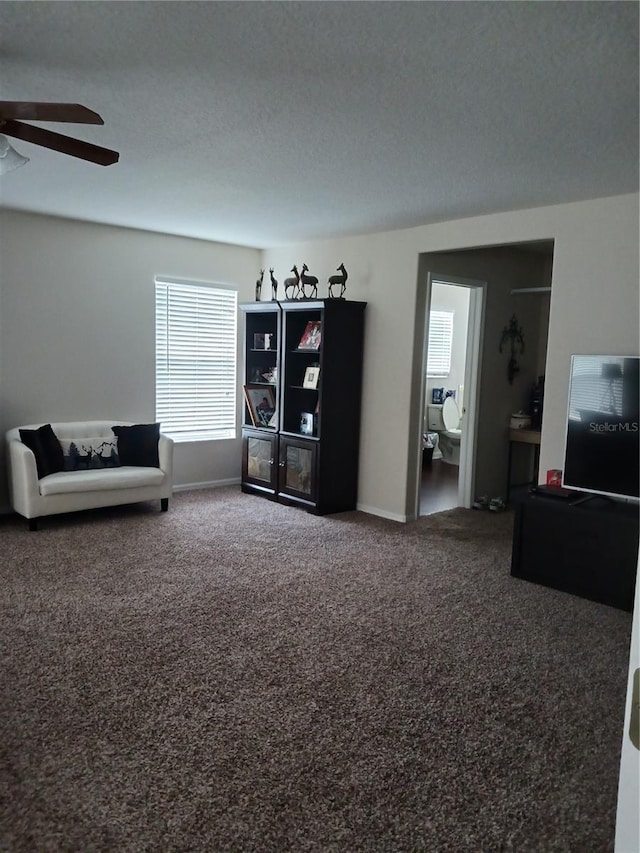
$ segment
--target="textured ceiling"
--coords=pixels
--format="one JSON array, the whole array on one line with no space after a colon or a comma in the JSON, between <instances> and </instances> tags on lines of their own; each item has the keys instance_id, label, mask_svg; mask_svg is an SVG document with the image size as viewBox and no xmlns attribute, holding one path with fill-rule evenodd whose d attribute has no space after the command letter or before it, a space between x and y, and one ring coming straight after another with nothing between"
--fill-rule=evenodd
<instances>
[{"instance_id":1,"label":"textured ceiling","mask_svg":"<svg viewBox=\"0 0 640 853\"><path fill-rule=\"evenodd\" d=\"M120 151L120 163L104 168L15 140L15 148L32 159L27 166L0 178L0 204L7 207L259 247L301 240L398 228L473 215L632 192L638 190L638 4L634 2L145 2L13 2L0 2L0 99L80 102L102 114L106 126L42 125Z\"/></svg>"}]
</instances>

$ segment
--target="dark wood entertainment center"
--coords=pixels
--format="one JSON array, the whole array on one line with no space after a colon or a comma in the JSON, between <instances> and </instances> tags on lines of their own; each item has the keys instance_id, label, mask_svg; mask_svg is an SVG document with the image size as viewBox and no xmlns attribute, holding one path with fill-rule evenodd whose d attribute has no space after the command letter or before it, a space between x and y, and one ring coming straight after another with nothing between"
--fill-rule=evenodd
<instances>
[{"instance_id":1,"label":"dark wood entertainment center","mask_svg":"<svg viewBox=\"0 0 640 853\"><path fill-rule=\"evenodd\" d=\"M638 563L639 519L638 506L594 495L582 501L579 496L567 498L532 493L515 503L515 515L511 575L631 612L633 608L636 575Z\"/></svg>"}]
</instances>

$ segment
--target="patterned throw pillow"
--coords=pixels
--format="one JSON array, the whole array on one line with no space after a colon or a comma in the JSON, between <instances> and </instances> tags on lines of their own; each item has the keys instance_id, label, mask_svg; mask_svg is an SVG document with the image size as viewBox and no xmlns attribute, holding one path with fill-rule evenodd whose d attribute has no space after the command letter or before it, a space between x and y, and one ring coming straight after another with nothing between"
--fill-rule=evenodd
<instances>
[{"instance_id":1,"label":"patterned throw pillow","mask_svg":"<svg viewBox=\"0 0 640 853\"><path fill-rule=\"evenodd\" d=\"M94 437L85 437L87 438L60 439L64 455L64 471L92 470L106 468L119 467L120 463L116 438Z\"/></svg>"}]
</instances>

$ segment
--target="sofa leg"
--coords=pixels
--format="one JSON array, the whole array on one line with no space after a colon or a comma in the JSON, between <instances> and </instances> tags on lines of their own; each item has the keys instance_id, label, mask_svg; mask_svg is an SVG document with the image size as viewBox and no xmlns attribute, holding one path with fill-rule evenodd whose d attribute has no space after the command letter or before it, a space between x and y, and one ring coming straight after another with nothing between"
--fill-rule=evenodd
<instances>
[{"instance_id":1,"label":"sofa leg","mask_svg":"<svg viewBox=\"0 0 640 853\"><path fill-rule=\"evenodd\" d=\"M165 513L168 509L169 499L167 498L162 498L161 501L161 511Z\"/></svg>"},{"instance_id":2,"label":"sofa leg","mask_svg":"<svg viewBox=\"0 0 640 853\"><path fill-rule=\"evenodd\" d=\"M29 531L37 531L38 529L38 519L36 518L30 518L29 517L28 522Z\"/></svg>"}]
</instances>

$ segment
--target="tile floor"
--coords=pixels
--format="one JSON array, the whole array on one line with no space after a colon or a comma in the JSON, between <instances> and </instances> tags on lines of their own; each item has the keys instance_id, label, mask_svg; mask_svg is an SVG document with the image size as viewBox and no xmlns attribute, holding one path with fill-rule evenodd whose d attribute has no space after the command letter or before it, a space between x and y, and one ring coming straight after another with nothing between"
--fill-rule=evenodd
<instances>
[{"instance_id":1,"label":"tile floor","mask_svg":"<svg viewBox=\"0 0 640 853\"><path fill-rule=\"evenodd\" d=\"M422 470L422 477L420 497L420 515L428 515L458 506L458 476L459 470L458 466L451 465L439 460L433 460L430 465L425 465Z\"/></svg>"}]
</instances>

